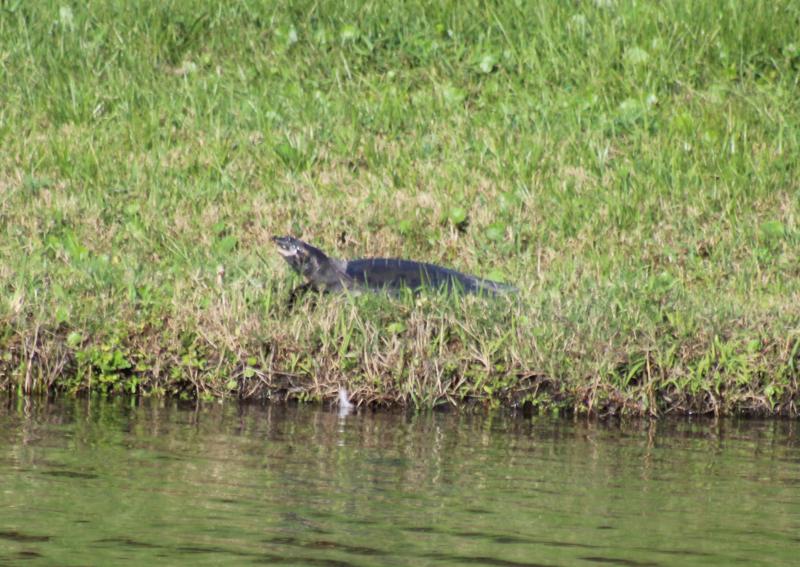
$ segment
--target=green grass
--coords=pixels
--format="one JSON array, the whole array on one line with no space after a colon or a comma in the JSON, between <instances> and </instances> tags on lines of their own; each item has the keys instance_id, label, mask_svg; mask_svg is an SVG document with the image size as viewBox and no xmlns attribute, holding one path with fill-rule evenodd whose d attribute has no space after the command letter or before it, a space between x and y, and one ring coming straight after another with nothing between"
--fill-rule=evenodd
<instances>
[{"instance_id":1,"label":"green grass","mask_svg":"<svg viewBox=\"0 0 800 567\"><path fill-rule=\"evenodd\" d=\"M427 406L469 400L582 412L644 414L687 412L796 414L800 353L800 89L800 3L794 1L550 2L232 2L214 6L199 2L0 3L0 383L16 389L285 397L326 400L344 385L362 402ZM474 298L329 297L287 311L284 301L295 281L268 241L271 235L293 233L341 257L380 255L411 257L513 282L522 289L519 302L489 302Z\"/></svg>"}]
</instances>

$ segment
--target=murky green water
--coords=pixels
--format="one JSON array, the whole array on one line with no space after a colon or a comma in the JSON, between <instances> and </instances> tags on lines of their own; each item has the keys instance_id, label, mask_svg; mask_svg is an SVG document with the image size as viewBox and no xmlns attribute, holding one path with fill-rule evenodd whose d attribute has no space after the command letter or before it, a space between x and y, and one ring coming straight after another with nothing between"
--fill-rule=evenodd
<instances>
[{"instance_id":1,"label":"murky green water","mask_svg":"<svg viewBox=\"0 0 800 567\"><path fill-rule=\"evenodd\" d=\"M0 408L0 565L126 565L174 564L387 565L800 565L800 449L796 422L711 421L610 424L542 418L445 414L412 415L368 412L341 418L334 412L302 407L213 405L195 410L168 403L92 402L86 400L29 405L15 399Z\"/></svg>"}]
</instances>

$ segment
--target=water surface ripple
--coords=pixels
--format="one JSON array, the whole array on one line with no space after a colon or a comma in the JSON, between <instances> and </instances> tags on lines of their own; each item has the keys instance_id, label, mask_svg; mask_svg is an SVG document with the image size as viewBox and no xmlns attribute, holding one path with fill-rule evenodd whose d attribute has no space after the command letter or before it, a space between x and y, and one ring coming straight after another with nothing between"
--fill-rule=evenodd
<instances>
[{"instance_id":1,"label":"water surface ripple","mask_svg":"<svg viewBox=\"0 0 800 567\"><path fill-rule=\"evenodd\" d=\"M195 408L162 401L149 402L80 400L34 403L12 398L0 406L0 565L139 565L143 564L368 566L375 565L601 566L722 565L797 565L800 554L800 456L796 422L732 420L613 423L496 414L363 412L343 417L334 412L307 407L217 404Z\"/></svg>"}]
</instances>

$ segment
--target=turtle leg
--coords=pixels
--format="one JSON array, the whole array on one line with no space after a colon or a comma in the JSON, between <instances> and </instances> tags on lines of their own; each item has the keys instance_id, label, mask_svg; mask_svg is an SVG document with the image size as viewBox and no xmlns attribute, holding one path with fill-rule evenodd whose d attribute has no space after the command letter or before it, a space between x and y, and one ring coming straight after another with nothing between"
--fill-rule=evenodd
<instances>
[{"instance_id":1,"label":"turtle leg","mask_svg":"<svg viewBox=\"0 0 800 567\"><path fill-rule=\"evenodd\" d=\"M290 311L294 306L296 302L301 296L305 295L308 291L313 289L313 286L309 283L304 283L294 288L290 293L287 302L287 307Z\"/></svg>"}]
</instances>

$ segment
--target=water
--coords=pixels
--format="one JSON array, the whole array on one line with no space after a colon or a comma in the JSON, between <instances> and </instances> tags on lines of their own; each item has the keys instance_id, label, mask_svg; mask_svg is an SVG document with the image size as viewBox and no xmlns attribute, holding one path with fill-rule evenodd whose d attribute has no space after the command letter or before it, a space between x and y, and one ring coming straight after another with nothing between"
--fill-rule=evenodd
<instances>
[{"instance_id":1,"label":"water","mask_svg":"<svg viewBox=\"0 0 800 567\"><path fill-rule=\"evenodd\" d=\"M306 407L217 405L180 408L170 402L74 401L35 405L14 399L0 408L0 565L253 565L483 565L506 566L571 565L800 565L800 449L796 421L677 421L621 424L498 415L363 413L341 417L335 412Z\"/></svg>"}]
</instances>

